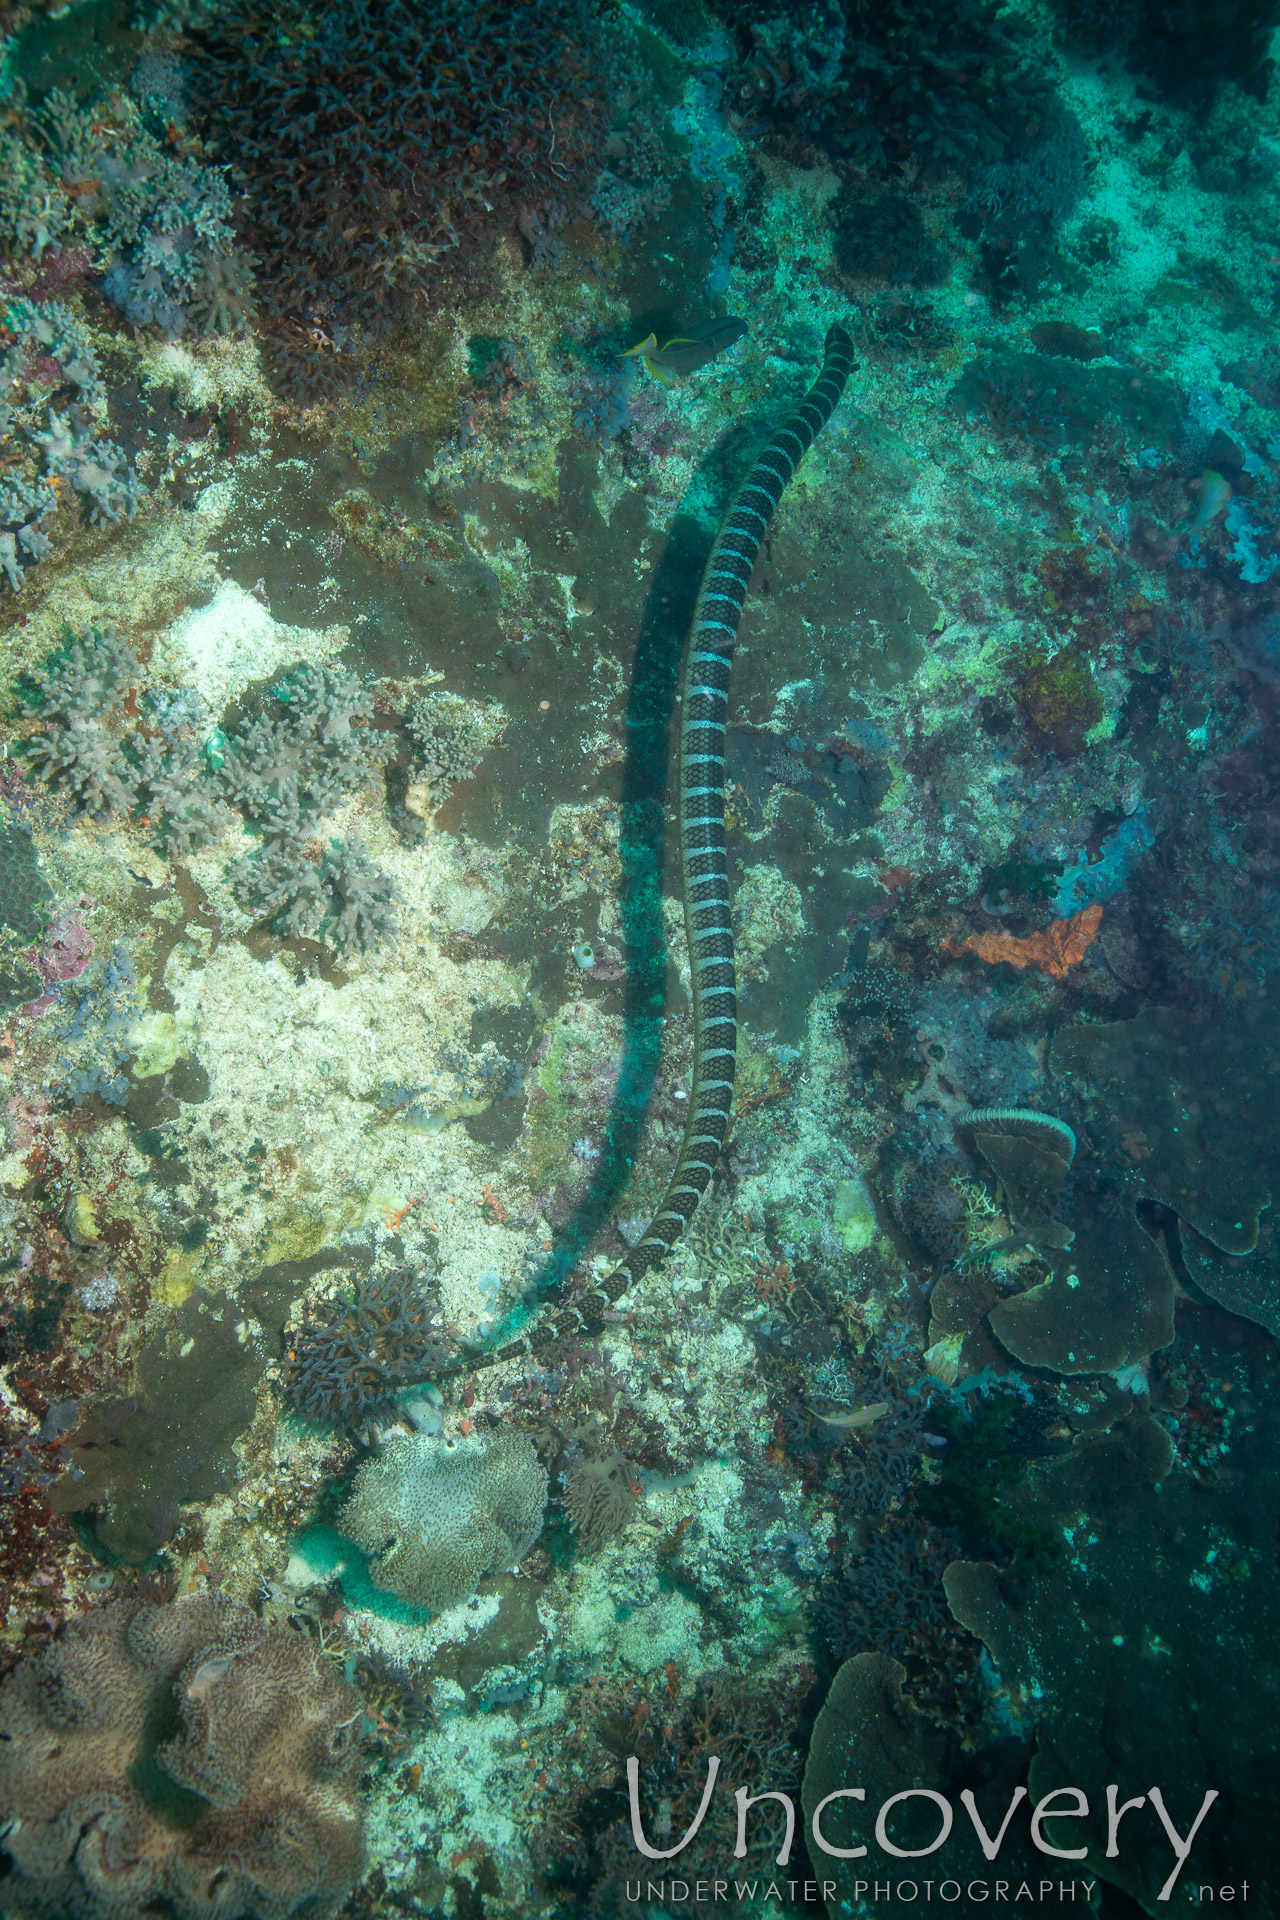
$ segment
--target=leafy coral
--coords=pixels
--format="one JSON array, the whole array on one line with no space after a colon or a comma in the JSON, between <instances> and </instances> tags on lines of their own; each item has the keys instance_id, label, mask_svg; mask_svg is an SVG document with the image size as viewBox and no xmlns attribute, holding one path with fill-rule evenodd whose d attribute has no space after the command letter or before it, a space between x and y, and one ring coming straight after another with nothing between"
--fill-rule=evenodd
<instances>
[{"instance_id":1,"label":"leafy coral","mask_svg":"<svg viewBox=\"0 0 1280 1920\"><path fill-rule=\"evenodd\" d=\"M319 327L330 355L435 291L445 276L461 277L482 267L489 244L522 210L570 200L597 141L593 117L595 24L587 0L551 0L551 4L465 4L463 0L346 0L317 14L300 0L263 12L250 0L234 0L195 36L194 87L213 135L245 179L249 241L261 259L264 306L271 329L300 344Z\"/></svg>"},{"instance_id":2,"label":"leafy coral","mask_svg":"<svg viewBox=\"0 0 1280 1920\"><path fill-rule=\"evenodd\" d=\"M309 1419L337 1425L360 1426L387 1406L398 1389L424 1381L454 1352L440 1325L437 1298L407 1266L383 1278L358 1278L354 1299L344 1295L328 1303L288 1335L288 1361L283 1385L300 1412Z\"/></svg>"},{"instance_id":3,"label":"leafy coral","mask_svg":"<svg viewBox=\"0 0 1280 1920\"><path fill-rule=\"evenodd\" d=\"M165 1910L180 1920L217 1913L252 1920L322 1919L335 1913L363 1870L362 1821L358 1794L360 1698L301 1636L266 1627L247 1609L206 1592L158 1607L126 1600L70 1624L61 1639L21 1662L0 1687L0 1805L9 1864L4 1907L31 1920L116 1920L124 1913Z\"/></svg>"}]
</instances>

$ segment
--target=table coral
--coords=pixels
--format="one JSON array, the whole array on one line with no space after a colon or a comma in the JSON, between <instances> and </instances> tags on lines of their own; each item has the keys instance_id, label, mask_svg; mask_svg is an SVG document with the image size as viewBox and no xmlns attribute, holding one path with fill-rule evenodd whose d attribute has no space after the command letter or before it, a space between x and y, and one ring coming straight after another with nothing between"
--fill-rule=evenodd
<instances>
[{"instance_id":1,"label":"table coral","mask_svg":"<svg viewBox=\"0 0 1280 1920\"><path fill-rule=\"evenodd\" d=\"M1070 919L1052 921L1043 931L1020 937L1002 933L973 935L961 941L948 938L942 942L941 952L948 958L956 958L970 952L989 964L1006 963L1018 969L1034 968L1056 979L1065 978L1070 969L1080 964L1097 933L1102 917L1102 905L1095 903Z\"/></svg>"},{"instance_id":2,"label":"table coral","mask_svg":"<svg viewBox=\"0 0 1280 1920\"><path fill-rule=\"evenodd\" d=\"M216 1914L250 1920L322 1919L335 1913L363 1870L362 1821L358 1797L360 1697L299 1635L266 1626L249 1610L207 1593L157 1607L126 1600L70 1624L63 1638L17 1666L0 1687L0 1809L11 1870L5 1882L4 1911L25 1920L122 1920L163 1900L176 1920Z\"/></svg>"}]
</instances>

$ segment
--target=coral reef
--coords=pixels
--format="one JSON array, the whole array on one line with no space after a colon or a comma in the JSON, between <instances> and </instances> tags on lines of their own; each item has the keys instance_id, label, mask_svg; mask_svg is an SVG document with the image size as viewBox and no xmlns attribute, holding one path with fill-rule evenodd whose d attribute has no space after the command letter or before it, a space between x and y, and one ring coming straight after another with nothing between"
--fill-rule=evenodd
<instances>
[{"instance_id":1,"label":"coral reef","mask_svg":"<svg viewBox=\"0 0 1280 1920\"><path fill-rule=\"evenodd\" d=\"M245 329L253 317L253 261L236 242L230 192L223 173L200 164L178 134L180 99L164 98L169 139L160 138L147 126L144 106L121 89L103 99L83 101L56 87L36 106L13 115L0 138L0 241L11 254L41 263L50 247L64 258L83 248L83 267L100 273L102 291L134 327L153 326L172 338L187 332L224 333ZM154 107L157 99L153 80L144 105Z\"/></svg>"},{"instance_id":2,"label":"coral reef","mask_svg":"<svg viewBox=\"0 0 1280 1920\"><path fill-rule=\"evenodd\" d=\"M330 362L420 298L435 302L443 285L483 266L488 248L526 206L544 210L570 203L600 139L593 115L596 28L591 8L577 0L557 0L551 5L467 5L444 0L419 8L398 0L343 0L315 30L303 6L288 5L268 23L248 4L224 7L195 34L192 86L212 135L245 180L247 236L256 255L265 316L286 341L320 336Z\"/></svg>"},{"instance_id":3,"label":"coral reef","mask_svg":"<svg viewBox=\"0 0 1280 1920\"><path fill-rule=\"evenodd\" d=\"M324 1913L360 1873L356 1776L374 1868L348 1904L362 1916L624 1913L637 1870L625 1762L639 1759L642 1829L664 1851L692 1821L712 1754L720 1789L672 1873L722 1876L736 1837L735 1787L827 1797L827 1836L866 1858L810 1862L853 1915L918 1862L876 1854L874 1802L930 1789L955 1810L939 1871L987 1879L962 1792L995 1833L1017 1786L1141 1793L1113 1858L1089 1824L1095 1905L1161 1913L1163 1840L1149 1797L1200 1754L1221 1793L1187 1860L1188 1891L1263 1849L1276 1495L1280 1112L1273 1080L1280 967L1280 357L1274 338L1280 111L1267 61L1275 0L1002 9L994 0L651 0L462 6L459 0L147 0L142 10L24 5L0 20L0 663L0 1109L0 1639L0 1714L36 1759L0 1758L10 1857L0 1907L37 1916ZM698 1070L669 769L683 644L720 510L797 395L831 326L853 335L857 369L761 542L727 698L724 777L739 1080L732 1138L671 1258L618 1291L678 1154ZM53 1777L95 1730L49 1723L90 1668L134 1688L83 1820ZM768 1908L784 1809L750 1808L743 1912ZM219 1745L259 1675L275 1704L246 1776ZM304 1722L346 1732L326 1782L282 1754ZM1001 1841L1001 1875L1042 1872L1024 1803ZM928 1846L939 1810L917 1796L888 1817L901 1847ZM1186 1705L1224 1699L1233 1750Z\"/></svg>"},{"instance_id":4,"label":"coral reef","mask_svg":"<svg viewBox=\"0 0 1280 1920\"><path fill-rule=\"evenodd\" d=\"M421 1382L452 1356L453 1349L440 1325L437 1300L421 1275L406 1267L382 1278L357 1277L354 1300L344 1296L325 1303L313 1317L289 1331L284 1389L307 1419L357 1427L385 1409L398 1389Z\"/></svg>"},{"instance_id":5,"label":"coral reef","mask_svg":"<svg viewBox=\"0 0 1280 1920\"><path fill-rule=\"evenodd\" d=\"M548 1481L531 1443L521 1435L473 1436L447 1441L428 1435L399 1435L388 1437L379 1456L360 1467L350 1496L337 1515L339 1528L370 1555L374 1583L411 1604L438 1611L468 1597L484 1574L515 1566L533 1544L541 1528Z\"/></svg>"},{"instance_id":6,"label":"coral reef","mask_svg":"<svg viewBox=\"0 0 1280 1920\"><path fill-rule=\"evenodd\" d=\"M199 1594L158 1607L123 1600L72 1625L60 1641L27 1658L0 1685L0 1797L9 1867L5 1908L34 1920L112 1920L162 1901L177 1920L218 1912L268 1920L335 1914L363 1870L362 1823L357 1791L359 1698L299 1636L266 1627L248 1610L211 1595Z\"/></svg>"},{"instance_id":7,"label":"coral reef","mask_svg":"<svg viewBox=\"0 0 1280 1920\"><path fill-rule=\"evenodd\" d=\"M986 0L976 5L945 0L924 12L895 0L825 0L818 7L791 0L763 21L741 0L726 0L719 10L737 25L744 56L736 80L736 106L764 126L794 127L821 140L843 159L899 168L910 158L938 172L998 159L1044 114L1049 85L1047 71L1011 14Z\"/></svg>"}]
</instances>

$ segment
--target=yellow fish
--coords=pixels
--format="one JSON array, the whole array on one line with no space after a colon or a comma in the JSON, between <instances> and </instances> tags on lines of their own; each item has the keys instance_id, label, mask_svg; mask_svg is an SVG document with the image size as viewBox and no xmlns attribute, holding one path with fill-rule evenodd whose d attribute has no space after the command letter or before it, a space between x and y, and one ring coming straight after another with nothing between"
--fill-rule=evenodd
<instances>
[{"instance_id":1,"label":"yellow fish","mask_svg":"<svg viewBox=\"0 0 1280 1920\"><path fill-rule=\"evenodd\" d=\"M673 386L676 377L691 372L730 347L746 335L748 330L745 321L732 317L702 323L659 344L655 333L651 332L640 343L624 351L621 357L641 358L651 374L665 386Z\"/></svg>"}]
</instances>

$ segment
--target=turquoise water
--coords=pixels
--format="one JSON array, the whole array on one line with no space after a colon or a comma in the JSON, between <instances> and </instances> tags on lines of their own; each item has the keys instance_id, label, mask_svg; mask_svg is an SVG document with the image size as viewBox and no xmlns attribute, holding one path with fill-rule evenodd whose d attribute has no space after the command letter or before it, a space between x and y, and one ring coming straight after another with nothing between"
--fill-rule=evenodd
<instances>
[{"instance_id":1,"label":"turquoise water","mask_svg":"<svg viewBox=\"0 0 1280 1920\"><path fill-rule=\"evenodd\" d=\"M1275 1018L1280 540L1274 8L844 0L524 4L118 2L0 15L0 1077L0 1915L45 1920L571 1916L1083 1908L1112 1920L1223 1903L1280 1911L1271 1802L1280 1485Z\"/></svg>"}]
</instances>

